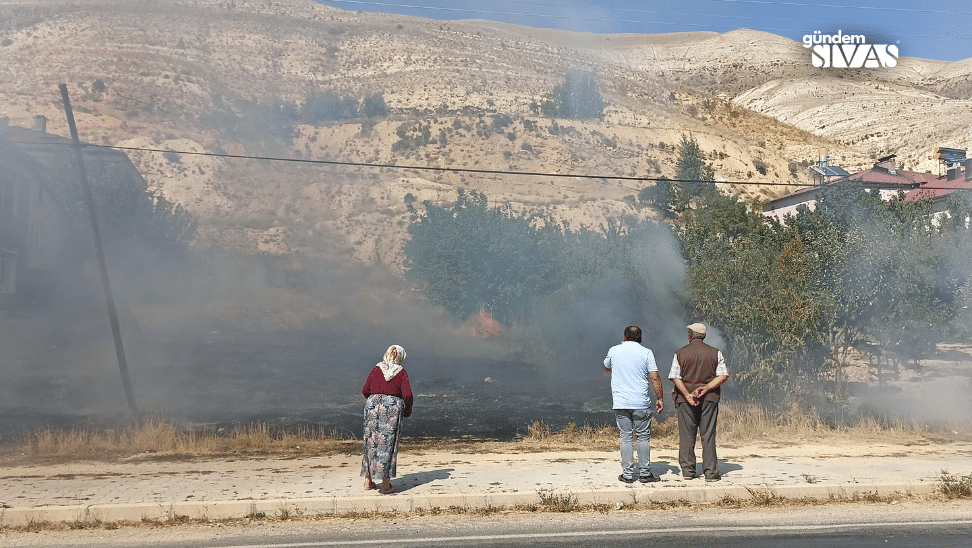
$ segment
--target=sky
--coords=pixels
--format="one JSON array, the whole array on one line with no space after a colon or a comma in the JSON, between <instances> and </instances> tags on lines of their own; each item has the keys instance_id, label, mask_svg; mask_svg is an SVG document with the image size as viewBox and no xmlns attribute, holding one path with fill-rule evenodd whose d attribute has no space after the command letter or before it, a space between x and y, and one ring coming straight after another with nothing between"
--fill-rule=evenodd
<instances>
[{"instance_id":1,"label":"sky","mask_svg":"<svg viewBox=\"0 0 972 548\"><path fill-rule=\"evenodd\" d=\"M772 1L766 0L493 0L486 2L479 0L317 0L322 3L347 10L392 13L442 20L467 19L487 19L528 26L605 34L620 33L641 33L648 34L707 30L721 33L740 28L762 30L798 41L817 30L827 34L864 34L869 44L896 44L901 56L953 61L972 57L972 4L959 0L945 0L934 3L919 3L912 0L871 0L852 2L841 0Z\"/></svg>"}]
</instances>

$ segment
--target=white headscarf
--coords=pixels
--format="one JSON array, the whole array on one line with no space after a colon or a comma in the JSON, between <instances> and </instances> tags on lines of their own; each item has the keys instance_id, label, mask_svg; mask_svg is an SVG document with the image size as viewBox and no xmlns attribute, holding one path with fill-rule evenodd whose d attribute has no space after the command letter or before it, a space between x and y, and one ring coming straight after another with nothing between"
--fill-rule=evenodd
<instances>
[{"instance_id":1,"label":"white headscarf","mask_svg":"<svg viewBox=\"0 0 972 548\"><path fill-rule=\"evenodd\" d=\"M401 364L407 355L404 348L398 345L391 345L384 355L383 360L375 365L381 369L386 382L391 381L403 368ZM396 354L394 357L391 350L395 350Z\"/></svg>"}]
</instances>

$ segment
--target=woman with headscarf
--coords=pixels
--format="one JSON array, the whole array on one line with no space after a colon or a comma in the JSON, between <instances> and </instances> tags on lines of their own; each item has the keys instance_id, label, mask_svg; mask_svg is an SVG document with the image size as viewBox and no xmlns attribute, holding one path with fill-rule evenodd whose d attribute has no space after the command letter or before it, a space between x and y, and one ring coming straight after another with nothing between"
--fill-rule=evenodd
<instances>
[{"instance_id":1,"label":"woman with headscarf","mask_svg":"<svg viewBox=\"0 0 972 548\"><path fill-rule=\"evenodd\" d=\"M402 418L411 416L413 397L406 371L402 368L402 363L406 356L405 350L399 345L392 345L386 351L382 360L371 371L362 389L362 393L365 397L363 438L364 448L361 472L361 476L365 478L364 489L369 490L377 488L373 480L381 480L381 494L390 494L395 492L389 479L396 476L397 456Z\"/></svg>"}]
</instances>

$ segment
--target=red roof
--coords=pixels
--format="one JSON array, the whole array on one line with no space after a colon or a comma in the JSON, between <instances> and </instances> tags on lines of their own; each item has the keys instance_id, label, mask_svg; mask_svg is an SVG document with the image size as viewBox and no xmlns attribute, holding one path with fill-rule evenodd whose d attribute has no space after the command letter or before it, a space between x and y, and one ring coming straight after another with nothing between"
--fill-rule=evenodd
<instances>
[{"instance_id":1,"label":"red roof","mask_svg":"<svg viewBox=\"0 0 972 548\"><path fill-rule=\"evenodd\" d=\"M972 190L972 181L966 181L963 179L949 181L944 178L938 178L925 184L920 188L908 192L905 196L906 201L919 201L927 199L935 199L960 190Z\"/></svg>"},{"instance_id":2,"label":"red roof","mask_svg":"<svg viewBox=\"0 0 972 548\"><path fill-rule=\"evenodd\" d=\"M850 180L861 181L867 183L889 184L912 185L916 183L920 184L924 184L938 179L938 176L926 173L920 173L901 170L897 170L893 174L886 169L873 167L869 169L855 173L849 177Z\"/></svg>"}]
</instances>

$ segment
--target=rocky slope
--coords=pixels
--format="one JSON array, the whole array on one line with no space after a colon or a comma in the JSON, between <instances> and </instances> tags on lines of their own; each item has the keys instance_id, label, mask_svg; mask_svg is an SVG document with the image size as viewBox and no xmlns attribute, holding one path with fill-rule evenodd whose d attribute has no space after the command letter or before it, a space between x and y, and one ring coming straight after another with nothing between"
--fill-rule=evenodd
<instances>
[{"instance_id":1,"label":"rocky slope","mask_svg":"<svg viewBox=\"0 0 972 548\"><path fill-rule=\"evenodd\" d=\"M796 42L756 31L606 36L528 28L483 21L441 22L403 16L349 12L305 0L147 0L5 1L0 19L0 115L28 127L37 113L49 117L48 132L68 134L57 86L67 82L83 140L100 144L200 153L192 155L133 150L129 153L153 188L200 216L200 243L271 253L339 254L400 264L407 220L406 198L448 204L458 186L485 191L492 201L545 212L578 225L596 226L623 215L651 216L632 201L648 181L434 171L406 167L639 177L675 176L673 144L685 133L697 138L721 180L742 183L806 183L805 167L791 174L790 163L815 160L817 148L826 147L851 171L868 165L874 156L897 151L909 168L934 169L926 159L932 146L966 147L970 62L942 63L903 58L897 69L839 74L811 69L807 50ZM324 92L360 99L380 93L388 108L385 116L291 126L282 132L254 114L270 105L279 112L304 104L310 94ZM594 72L607 107L603 118L585 121L549 119L532 106L550 95L570 67ZM751 197L770 197L794 187L726 185ZM426 131L433 138L404 145L401 135ZM287 158L294 161L233 158L224 155Z\"/></svg>"}]
</instances>

